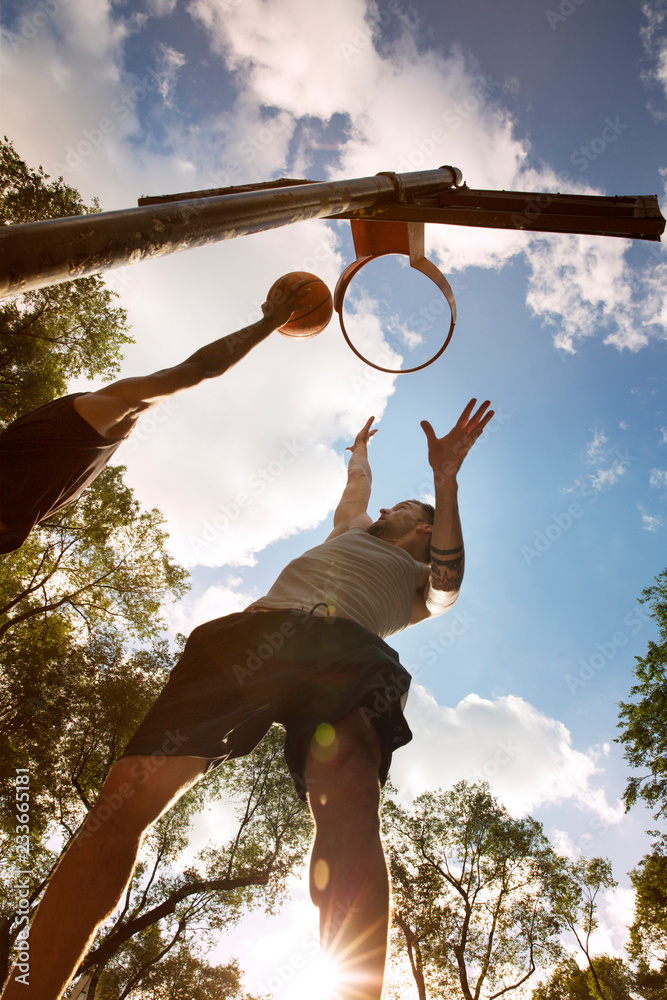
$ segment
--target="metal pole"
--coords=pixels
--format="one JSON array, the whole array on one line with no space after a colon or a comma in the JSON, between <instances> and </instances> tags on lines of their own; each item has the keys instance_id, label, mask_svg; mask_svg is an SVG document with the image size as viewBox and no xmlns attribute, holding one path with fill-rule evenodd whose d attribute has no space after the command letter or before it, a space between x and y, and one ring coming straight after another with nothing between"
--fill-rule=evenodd
<instances>
[{"instance_id":1,"label":"metal pole","mask_svg":"<svg viewBox=\"0 0 667 1000\"><path fill-rule=\"evenodd\" d=\"M462 181L461 172L457 168L443 167L435 170L403 174L384 173L371 177L327 183L307 183L273 189L192 199L98 214L63 218L0 228L0 297L70 280L147 259L282 226L309 219L335 216L340 213L390 202L398 203L407 196L435 194Z\"/></svg>"}]
</instances>

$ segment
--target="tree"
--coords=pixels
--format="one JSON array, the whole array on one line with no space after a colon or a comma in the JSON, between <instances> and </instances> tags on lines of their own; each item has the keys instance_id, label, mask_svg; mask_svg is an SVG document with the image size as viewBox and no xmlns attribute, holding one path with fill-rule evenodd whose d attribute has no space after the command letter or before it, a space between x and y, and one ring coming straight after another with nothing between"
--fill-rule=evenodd
<instances>
[{"instance_id":1,"label":"tree","mask_svg":"<svg viewBox=\"0 0 667 1000\"><path fill-rule=\"evenodd\" d=\"M312 834L308 810L296 796L283 756L283 733L274 726L253 754L215 769L150 830L141 860L118 913L101 930L78 972L92 974L95 991L87 993L90 1000L119 1000L130 994L107 989L122 980L125 991L131 983L144 989L164 974L158 967L173 948L193 949L193 936L199 942L211 942L249 910L260 906L267 912L275 912L285 897L289 875L302 863ZM235 807L237 831L225 846L208 845L180 872L178 859L188 842L188 822L207 805L222 798Z\"/></svg>"},{"instance_id":2,"label":"tree","mask_svg":"<svg viewBox=\"0 0 667 1000\"><path fill-rule=\"evenodd\" d=\"M607 859L595 858L589 860L583 857L572 863L564 858L559 858L553 872L549 890L552 912L559 922L572 933L579 948L585 957L588 965L588 977L594 997L600 1000L615 1000L615 993L608 993L598 975L596 961L591 954L590 945L591 936L598 924L596 913L597 899L602 890L612 888L617 884L613 878L610 863Z\"/></svg>"},{"instance_id":3,"label":"tree","mask_svg":"<svg viewBox=\"0 0 667 1000\"><path fill-rule=\"evenodd\" d=\"M147 971L135 989L130 978L127 982L120 967L106 973L96 992L96 1000L123 1000L130 995L138 1000L209 1000L254 1000L242 990L242 974L237 962L233 960L223 965L213 966L195 955L186 944L181 943L179 947L165 955Z\"/></svg>"},{"instance_id":4,"label":"tree","mask_svg":"<svg viewBox=\"0 0 667 1000\"><path fill-rule=\"evenodd\" d=\"M0 426L5 426L15 418L65 393L68 380L81 375L111 378L118 373L122 347L130 342L125 311L114 304L116 296L97 275L18 295L0 304ZM40 168L36 171L29 169L6 137L0 144L0 222L3 226L99 211L98 203L86 207L77 191L64 183L62 177L48 184L48 175Z\"/></svg>"},{"instance_id":5,"label":"tree","mask_svg":"<svg viewBox=\"0 0 667 1000\"><path fill-rule=\"evenodd\" d=\"M167 536L162 527L164 519L159 510L142 511L132 492L122 481L124 466L108 466L79 499L46 520L33 531L22 547L0 560L0 639L24 623L56 612L74 625L85 628L90 635L101 624L117 624L140 638L154 637L165 627L160 612L163 602L182 596L189 586L187 572L172 561L165 549Z\"/></svg>"},{"instance_id":6,"label":"tree","mask_svg":"<svg viewBox=\"0 0 667 1000\"><path fill-rule=\"evenodd\" d=\"M10 948L20 924L16 908L19 882L25 882L26 857L30 858L29 905L38 899L59 856L59 845L66 845L74 834L103 781L111 764L119 755L165 681L173 660L163 640L153 649L139 649L126 653L122 635L112 630L97 633L86 642L73 641L71 625L56 616L33 622L7 637L0 647L0 849L7 862L3 869L0 894L0 982L6 970ZM26 775L29 794L29 851L16 836L16 793L18 768Z\"/></svg>"},{"instance_id":7,"label":"tree","mask_svg":"<svg viewBox=\"0 0 667 1000\"><path fill-rule=\"evenodd\" d=\"M150 997L186 989L176 973L185 966L164 961L177 953L199 978L201 997L241 997L241 987L231 967L212 968L197 951L249 909L260 905L271 912L285 896L288 876L302 860L311 834L308 812L296 797L282 755L282 737L275 729L251 757L217 769L181 800L147 835L138 867L118 913L102 928L80 970L94 978L88 995L116 1000L134 993ZM126 650L121 633L109 628L70 646L72 626L53 616L45 622L34 621L8 636L0 650L3 684L3 829L0 848L6 860L0 884L0 971L5 973L20 922L18 886L25 881L25 855L17 850L15 802L16 766L25 767L30 775L30 869L28 906L35 905L59 856L79 828L106 775L162 685L175 661L163 641L152 648ZM181 860L194 816L219 798L237 809L237 831L227 845L207 847L185 865Z\"/></svg>"},{"instance_id":8,"label":"tree","mask_svg":"<svg viewBox=\"0 0 667 1000\"><path fill-rule=\"evenodd\" d=\"M558 965L546 983L537 987L531 994L532 1000L599 1000L599 995L591 969L585 970L581 969L572 957ZM618 1000L633 1000L633 976L631 971L621 958L602 955L593 958L592 963L597 981L602 984L605 996Z\"/></svg>"},{"instance_id":9,"label":"tree","mask_svg":"<svg viewBox=\"0 0 667 1000\"><path fill-rule=\"evenodd\" d=\"M642 996L657 1000L665 1000L667 996L667 835L654 831L658 838L653 844L651 853L643 857L636 868L629 873L635 892L635 909L633 922L630 928L630 942L628 953L637 966L637 985Z\"/></svg>"},{"instance_id":10,"label":"tree","mask_svg":"<svg viewBox=\"0 0 667 1000\"><path fill-rule=\"evenodd\" d=\"M649 616L657 621L660 642L649 641L646 657L636 657L635 676L639 682L630 688L630 695L635 701L620 702L619 725L623 732L618 741L624 745L624 755L634 769L648 770L648 774L630 777L624 793L625 802L628 809L641 798L652 807L657 807L655 818L667 816L667 568L656 577L656 584L643 589L640 603L650 603Z\"/></svg>"},{"instance_id":11,"label":"tree","mask_svg":"<svg viewBox=\"0 0 667 1000\"><path fill-rule=\"evenodd\" d=\"M559 923L550 912L548 888L557 859L542 831L541 825L532 819L514 820L491 795L487 784L471 785L460 781L451 791L419 795L409 812L390 801L386 807L388 848L395 905L394 920L399 933L394 937L394 947L405 947L421 1000L426 1000L428 990L432 996L462 996L468 1000L497 997L524 987L541 961L550 963L562 954L557 938Z\"/></svg>"},{"instance_id":12,"label":"tree","mask_svg":"<svg viewBox=\"0 0 667 1000\"><path fill-rule=\"evenodd\" d=\"M658 628L658 641L649 640L646 656L636 657L635 676L638 682L629 689L632 700L620 703L619 724L621 735L618 740L624 747L624 755L632 767L645 773L629 777L624 796L627 810L641 799L655 810L655 820L667 818L667 568L655 578L655 584L644 589L639 601L650 605L649 615L656 621ZM634 921L630 929L630 956L637 964L637 984L643 996L663 1000L667 995L667 858L667 835L663 830L648 831L656 838L650 851L630 874L636 892Z\"/></svg>"}]
</instances>

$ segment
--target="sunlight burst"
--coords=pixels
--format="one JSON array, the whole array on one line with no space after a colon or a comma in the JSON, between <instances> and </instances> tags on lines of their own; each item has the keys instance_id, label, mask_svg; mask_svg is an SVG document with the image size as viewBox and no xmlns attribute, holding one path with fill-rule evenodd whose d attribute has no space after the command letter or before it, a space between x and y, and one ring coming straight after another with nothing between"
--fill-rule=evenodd
<instances>
[{"instance_id":1,"label":"sunlight burst","mask_svg":"<svg viewBox=\"0 0 667 1000\"><path fill-rule=\"evenodd\" d=\"M318 955L314 959L285 993L285 1000L338 1000L339 996L340 974L338 963L326 955Z\"/></svg>"}]
</instances>

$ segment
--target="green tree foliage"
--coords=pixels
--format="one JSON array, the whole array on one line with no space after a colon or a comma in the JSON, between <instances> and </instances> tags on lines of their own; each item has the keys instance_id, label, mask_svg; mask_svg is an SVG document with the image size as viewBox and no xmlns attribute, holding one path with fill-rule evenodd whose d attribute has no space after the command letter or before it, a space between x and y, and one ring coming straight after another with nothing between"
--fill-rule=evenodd
<instances>
[{"instance_id":1,"label":"green tree foliage","mask_svg":"<svg viewBox=\"0 0 667 1000\"><path fill-rule=\"evenodd\" d=\"M282 755L282 734L274 729L252 757L220 767L189 792L147 835L137 870L118 912L101 930L79 973L93 976L93 987L104 1000L129 995L141 997L179 995L186 989L181 972L187 966L196 972L201 999L210 997L245 998L232 967L211 968L200 952L252 907L275 911L284 897L290 872L303 861L311 826L307 810L296 797ZM30 777L30 906L37 903L48 877L96 797L108 771L164 683L174 660L162 642L149 649L125 649L123 636L111 628L97 631L84 641L72 642L74 628L61 618L50 616L46 622L36 620L9 634L0 648L2 747L3 830L0 848L6 860L0 884L0 973L5 973L18 927L18 884L25 880L26 858L15 850L14 767L27 766ZM225 845L207 845L194 859L187 858L190 826L197 814L221 799L227 814L236 812L236 832Z\"/></svg>"},{"instance_id":2,"label":"green tree foliage","mask_svg":"<svg viewBox=\"0 0 667 1000\"><path fill-rule=\"evenodd\" d=\"M88 996L110 1000L126 995L116 989L120 980L126 988L130 981L144 989L165 974L158 966L173 949L184 947L195 955L197 949L216 940L250 910L258 907L274 913L285 897L288 878L302 862L310 840L311 824L307 809L296 796L283 757L283 732L275 726L252 755L216 769L186 795L148 834L137 870L118 913L103 927L78 972L90 974L99 990ZM224 845L207 844L194 859L184 865L179 860L187 847L190 821L204 809L218 808L220 800L235 814L236 832Z\"/></svg>"},{"instance_id":3,"label":"green tree foliage","mask_svg":"<svg viewBox=\"0 0 667 1000\"><path fill-rule=\"evenodd\" d=\"M644 589L640 601L650 606L649 614L658 625L658 641L649 641L646 656L636 658L635 675L637 682L630 689L630 700L620 703L619 724L625 757L633 768L643 773L631 775L624 794L627 809L642 800L654 810L654 819L667 819L667 568L655 578L655 584ZM636 892L634 921L630 929L630 955L637 964L637 983L642 996L655 1000L667 999L667 835L663 830L650 831L656 838L651 850L630 874Z\"/></svg>"},{"instance_id":4,"label":"green tree foliage","mask_svg":"<svg viewBox=\"0 0 667 1000\"><path fill-rule=\"evenodd\" d=\"M242 973L235 959L223 965L212 966L194 954L187 944L183 943L155 959L169 943L156 929L151 939L152 949L147 949L145 942L127 948L127 953L140 978L135 983L133 978L127 979L124 970L116 967L106 972L96 991L96 1000L123 1000L130 995L133 1000L254 1000L242 989Z\"/></svg>"},{"instance_id":5,"label":"green tree foliage","mask_svg":"<svg viewBox=\"0 0 667 1000\"><path fill-rule=\"evenodd\" d=\"M4 427L16 417L66 393L68 380L78 376L111 378L117 374L123 346L130 342L125 311L114 304L117 297L97 275L18 295L0 303L0 427ZM98 205L86 206L77 191L64 183L61 177L51 183L41 167L36 171L29 169L6 137L0 144L0 222L3 226L100 211Z\"/></svg>"},{"instance_id":6,"label":"green tree foliage","mask_svg":"<svg viewBox=\"0 0 667 1000\"><path fill-rule=\"evenodd\" d=\"M598 925L596 910L598 897L603 890L612 888L617 884L613 878L610 863L607 859L595 858L589 860L583 857L572 863L564 858L559 858L552 873L549 888L552 912L562 926L571 932L587 962L589 978L595 991L593 995L602 1000L614 1000L614 995L606 991L597 973L597 968L590 949L590 938Z\"/></svg>"},{"instance_id":7,"label":"green tree foliage","mask_svg":"<svg viewBox=\"0 0 667 1000\"><path fill-rule=\"evenodd\" d=\"M557 937L560 927L549 907L549 889L557 859L538 823L532 819L514 820L491 795L487 785L469 785L462 781L449 792L426 793L416 798L410 812L389 801L386 811L389 855L395 905L394 920L399 932L394 937L394 948L405 948L421 1000L428 996L461 997L472 1000L495 997L524 987L541 962L549 965L562 954Z\"/></svg>"},{"instance_id":8,"label":"green tree foliage","mask_svg":"<svg viewBox=\"0 0 667 1000\"><path fill-rule=\"evenodd\" d=\"M639 994L647 1000L667 1000L667 837L663 834L654 842L652 852L644 857L630 875L635 892L635 909L633 922L630 928L630 941L628 953L637 966L636 983Z\"/></svg>"},{"instance_id":9,"label":"green tree foliage","mask_svg":"<svg viewBox=\"0 0 667 1000\"><path fill-rule=\"evenodd\" d=\"M15 779L18 768L28 768L30 800L30 844L29 857L31 905L40 895L57 860L61 846L71 839L100 787L112 762L118 757L163 684L174 661L163 641L153 648L125 652L122 636L110 629L99 631L85 643L73 642L72 628L62 618L52 617L44 621L38 620L7 636L0 649L0 853L9 863L2 869L0 917L0 967L4 968L17 927L15 906L20 896L17 888L27 864L16 837Z\"/></svg>"},{"instance_id":10,"label":"green tree foliage","mask_svg":"<svg viewBox=\"0 0 667 1000\"><path fill-rule=\"evenodd\" d=\"M633 768L649 772L629 779L625 792L626 807L630 808L638 799L642 799L650 806L656 809L655 817L667 817L667 568L656 577L656 584L644 589L640 601L650 605L649 615L658 623L659 642L649 641L646 657L636 659L635 674L638 682L630 690L631 701L620 703L620 726L622 733L618 741L623 744L625 757Z\"/></svg>"},{"instance_id":11,"label":"green tree foliage","mask_svg":"<svg viewBox=\"0 0 667 1000\"><path fill-rule=\"evenodd\" d=\"M29 767L31 776L32 830L40 838L55 821L62 836L69 837L79 824L84 810L89 808L106 775L163 686L174 661L164 640L155 643L154 647L126 653L123 635L111 629L98 630L84 643L73 642L72 629L61 619L53 618L45 622L39 620L6 637L0 648L0 789L3 803L2 828L11 834L14 818L11 793L17 767Z\"/></svg>"},{"instance_id":12,"label":"green tree foliage","mask_svg":"<svg viewBox=\"0 0 667 1000\"><path fill-rule=\"evenodd\" d=\"M187 572L173 562L165 550L167 536L162 527L164 519L158 510L142 511L132 492L122 481L123 466L108 466L77 501L36 527L21 549L4 557L0 563L0 640L22 624L57 612L74 626L85 627L90 634L102 624L114 624L141 638L154 637L165 627L160 611L164 602L181 597L189 585Z\"/></svg>"},{"instance_id":13,"label":"green tree foliage","mask_svg":"<svg viewBox=\"0 0 667 1000\"><path fill-rule=\"evenodd\" d=\"M539 986L532 993L532 1000L600 1000L600 994L596 985L596 981L601 984L605 997L609 997L613 1000L633 1000L634 978L630 969L620 958L602 955L595 957L592 961L595 978L591 969L581 969L571 957L558 965L546 983Z\"/></svg>"}]
</instances>

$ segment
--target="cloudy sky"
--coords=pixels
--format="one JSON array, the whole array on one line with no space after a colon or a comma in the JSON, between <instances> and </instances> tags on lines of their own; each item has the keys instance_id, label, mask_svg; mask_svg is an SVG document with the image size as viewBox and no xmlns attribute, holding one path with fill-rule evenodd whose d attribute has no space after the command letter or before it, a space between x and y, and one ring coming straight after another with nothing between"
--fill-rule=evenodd
<instances>
[{"instance_id":1,"label":"cloudy sky","mask_svg":"<svg viewBox=\"0 0 667 1000\"><path fill-rule=\"evenodd\" d=\"M117 455L142 502L165 511L174 555L193 571L193 591L169 616L174 631L243 607L264 593L286 561L326 536L345 477L345 447L372 413L379 429L371 448L374 509L433 492L420 419L446 432L471 396L492 399L497 415L461 471L460 501L467 546L467 573L462 595L450 614L393 638L415 680L407 712L417 739L396 758L392 774L403 798L465 778L486 778L514 815L534 814L564 853L610 856L620 887L603 905L599 949L621 953L631 901L627 873L646 849L650 816L639 809L626 817L619 802L628 772L615 739L618 701L629 693L632 666L656 632L636 598L665 566L667 262L661 243L427 226L427 255L447 273L457 299L459 321L447 353L425 372L395 377L369 369L346 348L335 320L319 338L298 343L275 334L229 375L169 401L150 413ZM135 205L138 197L294 176L322 180L456 165L471 188L657 196L665 203L667 97L667 4L662 0L387 0L337 0L322 6L303 0L7 0L3 6L3 129L29 164L63 177L106 211ZM354 254L347 222L303 223L110 272L108 279L129 312L136 344L128 349L122 374L142 374L180 360L204 343L255 320L267 288L286 270L314 270L332 287ZM434 285L393 258L370 267L350 291L347 326L372 359L393 358L410 368L435 352L447 329L444 303ZM307 956L316 921L300 886L295 889L293 944L256 924L219 948L219 956L237 953L255 989L269 983L280 1000L295 988L275 971L287 948Z\"/></svg>"}]
</instances>

